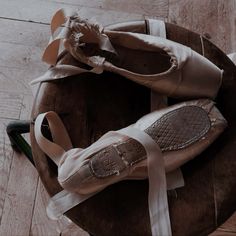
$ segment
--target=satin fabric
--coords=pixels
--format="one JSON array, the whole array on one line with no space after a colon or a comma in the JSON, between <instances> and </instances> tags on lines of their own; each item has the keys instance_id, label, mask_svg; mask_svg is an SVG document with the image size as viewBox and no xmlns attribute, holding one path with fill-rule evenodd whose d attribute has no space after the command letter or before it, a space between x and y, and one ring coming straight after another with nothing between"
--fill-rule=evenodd
<instances>
[{"instance_id":1,"label":"satin fabric","mask_svg":"<svg viewBox=\"0 0 236 236\"><path fill-rule=\"evenodd\" d=\"M99 24L81 20L77 15L66 18L64 15L63 20L67 19L66 24L62 31L54 40L50 42L44 53L43 58L44 61L55 66L49 69L51 73L47 73L31 83L43 81L48 81L62 78L77 74L84 73L85 71L93 73L102 73L102 71L110 71L121 75L128 79L150 88L157 92L173 97L197 98L202 97L215 98L216 95L221 85L222 73L224 72L207 59L190 48L164 38L155 36L128 32L122 32L103 29ZM109 56L99 55L88 55L82 50L84 45L91 43L102 50L112 54L121 61L127 57L127 52L132 58L132 50L138 52L142 55L147 54L146 58L144 57L137 66L132 64L132 60L127 61L121 67L111 60ZM91 70L83 68L75 69L73 65L70 70L69 66L61 65L57 63L58 45L62 40L65 47L74 58L84 64L91 66ZM158 54L162 54L170 58L169 67L164 71L145 74L137 72L136 68L145 70L147 63L155 60L152 53L148 58L150 52ZM159 24L153 20L148 23L154 33L162 33L159 29ZM61 27L62 19L55 24L53 17L54 26L53 29ZM64 72L58 74L58 67L64 66ZM155 68L160 68L157 60ZM131 66L131 70L127 69Z\"/></svg>"},{"instance_id":2,"label":"satin fabric","mask_svg":"<svg viewBox=\"0 0 236 236\"><path fill-rule=\"evenodd\" d=\"M127 128L114 132L109 132L99 139L95 144L90 146L88 149L95 152L103 146L109 145L112 141L112 137L120 134L121 136L125 135L135 139L141 143L145 148L147 155L148 164L147 166L148 170L149 188L149 210L152 234L153 236L166 235L171 235L171 227L168 208L167 195L167 187L164 163L161 151L156 143L145 133L136 128L128 127ZM47 112L38 116L35 122L35 137L40 147L58 166L60 172L63 163L66 161L65 157L66 149L68 154L71 150L77 153L77 159L79 160L83 152L83 149L70 149L71 143L64 126L55 112ZM81 194L65 190L57 194L51 198L47 207L47 214L52 219L59 219L65 212L86 200L102 190L102 188L98 191L87 194ZM173 172L170 176L169 186L172 188L181 187L184 185L182 174L178 169L174 176L178 176L178 179L173 178ZM42 123L46 117L54 140L54 143L46 139L41 132ZM71 158L69 167L76 166L76 165ZM60 134L58 137L58 131Z\"/></svg>"}]
</instances>

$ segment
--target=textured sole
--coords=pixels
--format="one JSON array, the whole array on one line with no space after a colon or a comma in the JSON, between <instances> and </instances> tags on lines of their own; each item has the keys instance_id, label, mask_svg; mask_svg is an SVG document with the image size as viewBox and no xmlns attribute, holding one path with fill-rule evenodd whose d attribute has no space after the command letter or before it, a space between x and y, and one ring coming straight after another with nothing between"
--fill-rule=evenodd
<instances>
[{"instance_id":1,"label":"textured sole","mask_svg":"<svg viewBox=\"0 0 236 236\"><path fill-rule=\"evenodd\" d=\"M144 130L159 146L163 152L170 151L175 151L186 148L201 139L211 129L211 122L206 111L202 108L197 106L192 105L178 108L165 114L146 129ZM90 161L89 163L92 174L97 178L103 178L117 174L123 171L128 167L133 165L145 159L146 157L146 152L143 146L136 140L130 138L124 142L118 142L109 146L94 154L90 157Z\"/></svg>"}]
</instances>

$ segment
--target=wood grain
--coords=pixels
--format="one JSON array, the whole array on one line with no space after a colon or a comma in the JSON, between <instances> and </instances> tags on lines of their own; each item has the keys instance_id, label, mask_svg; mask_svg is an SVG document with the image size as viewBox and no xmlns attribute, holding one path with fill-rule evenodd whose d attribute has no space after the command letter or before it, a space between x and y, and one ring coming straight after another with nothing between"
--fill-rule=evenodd
<instances>
[{"instance_id":1,"label":"wood grain","mask_svg":"<svg viewBox=\"0 0 236 236\"><path fill-rule=\"evenodd\" d=\"M229 219L214 232L211 234L209 235L212 236L235 236L236 234L236 211Z\"/></svg>"},{"instance_id":2,"label":"wood grain","mask_svg":"<svg viewBox=\"0 0 236 236\"><path fill-rule=\"evenodd\" d=\"M228 53L232 52L236 50L235 43L235 30L236 4L235 0L230 0L226 1L222 0L217 1L213 0L187 1L189 0L170 0L169 3L169 17L168 15L169 22L174 23L187 28L193 31L203 35L208 38L225 52Z\"/></svg>"},{"instance_id":3,"label":"wood grain","mask_svg":"<svg viewBox=\"0 0 236 236\"><path fill-rule=\"evenodd\" d=\"M32 214L34 205L36 188L37 186L38 176L36 171L28 160L24 156L14 153L13 160L10 175L7 188L7 193L5 199L2 218L1 221L0 235L16 236L20 236L29 235L30 228L31 224Z\"/></svg>"},{"instance_id":4,"label":"wood grain","mask_svg":"<svg viewBox=\"0 0 236 236\"><path fill-rule=\"evenodd\" d=\"M1 106L0 113L0 118L17 119L19 119L23 96L15 93L5 92L0 91L0 108Z\"/></svg>"},{"instance_id":5,"label":"wood grain","mask_svg":"<svg viewBox=\"0 0 236 236\"><path fill-rule=\"evenodd\" d=\"M0 119L0 178L0 223L2 217L4 204L6 196L7 186L11 168L12 158L13 153L12 149L10 145L10 142L8 138L5 129L6 131L6 126L9 121L9 120L4 119Z\"/></svg>"},{"instance_id":6,"label":"wood grain","mask_svg":"<svg viewBox=\"0 0 236 236\"><path fill-rule=\"evenodd\" d=\"M0 235L18 236L29 235L31 225L32 215L34 207L35 197L35 193L38 181L38 176L37 172L30 163L25 157L24 155L18 153L14 153L11 167L9 176L8 180L5 176L7 183L5 186L6 190L5 199L3 207L3 211L0 230ZM20 97L20 101L19 105L15 100L10 104L10 108L15 109L15 118L20 119L27 119L30 110L32 105L32 95L30 100L30 95L24 97L21 95L15 95L16 97ZM7 99L3 97L2 101L7 103ZM18 104L19 109L14 108ZM8 112L8 116L13 113ZM6 94L12 95L10 92ZM13 105L15 101L15 106ZM8 145L10 149L10 145L8 144Z\"/></svg>"},{"instance_id":7,"label":"wood grain","mask_svg":"<svg viewBox=\"0 0 236 236\"><path fill-rule=\"evenodd\" d=\"M1 53L0 56L0 66L3 67L11 67L19 69L26 69L29 71L36 70L34 69L38 70L37 67L41 67L42 66L41 59L42 58L38 56L42 53L42 49L34 46L29 46L14 44L10 43L0 42Z\"/></svg>"},{"instance_id":8,"label":"wood grain","mask_svg":"<svg viewBox=\"0 0 236 236\"><path fill-rule=\"evenodd\" d=\"M119 5L124 9L115 9L116 5L113 7L111 7L113 10L98 8L82 6L77 4L77 5L56 2L44 1L35 1L25 0L21 1L21 7L17 8L13 7L19 2L16 0L12 0L7 2L5 1L0 1L0 14L1 18L16 20L20 21L33 22L44 24L49 24L53 15L55 11L61 8L65 8L78 9L80 14L83 16L89 13L87 17L90 18L97 15L104 15L107 17L105 23L110 24L110 19L118 18L117 20L121 19L124 21L131 18L135 18L139 16L148 15L153 15L149 14L137 13L133 12L133 10L125 11L124 10L128 5L124 3ZM167 13L166 8L167 10L167 5L164 4L160 11L161 13L164 8L165 13L160 15L160 17L166 17ZM153 7L157 8L159 7L155 5ZM152 7L148 6L151 10ZM94 12L91 14L88 12ZM107 1L109 6L109 1ZM154 14L157 16L159 14ZM112 2L115 3L115 1Z\"/></svg>"},{"instance_id":9,"label":"wood grain","mask_svg":"<svg viewBox=\"0 0 236 236\"><path fill-rule=\"evenodd\" d=\"M85 18L93 20L99 22L100 24L107 25L112 24L118 22L123 22L129 20L143 19L144 17L143 15L139 14L129 13L121 11L111 10L98 9L94 8L89 8L86 7L79 9L78 14L79 14L81 18Z\"/></svg>"},{"instance_id":10,"label":"wood grain","mask_svg":"<svg viewBox=\"0 0 236 236\"><path fill-rule=\"evenodd\" d=\"M58 231L57 232L58 225L56 221L49 220L46 214L46 208L49 198L40 180L39 180L36 197L35 204L32 221L30 232L30 235L43 235L58 236L60 235Z\"/></svg>"},{"instance_id":11,"label":"wood grain","mask_svg":"<svg viewBox=\"0 0 236 236\"><path fill-rule=\"evenodd\" d=\"M220 229L215 232L211 234L208 235L210 236L235 236L236 234L236 232L233 232L221 230Z\"/></svg>"},{"instance_id":12,"label":"wood grain","mask_svg":"<svg viewBox=\"0 0 236 236\"><path fill-rule=\"evenodd\" d=\"M31 94L30 88L28 83L34 78L38 77L40 75L46 70L48 66L41 62L41 57L43 49L47 44L48 41L49 29L48 25L42 25L38 24L15 21L4 19L0 19L1 26L0 31L0 42L1 46L0 65L0 91L16 92L23 94ZM11 27L7 26L11 25Z\"/></svg>"},{"instance_id":13,"label":"wood grain","mask_svg":"<svg viewBox=\"0 0 236 236\"><path fill-rule=\"evenodd\" d=\"M53 0L49 0L49 1L54 2L60 2L66 4L72 4L76 6L84 6L98 9L111 10L130 13L134 13L144 15L156 15L162 17L167 17L168 9L168 1L166 0L145 0L147 1L139 0L118 0L120 1L114 0L89 0L91 1L83 0L67 0L69 1L61 0L57 1Z\"/></svg>"},{"instance_id":14,"label":"wood grain","mask_svg":"<svg viewBox=\"0 0 236 236\"><path fill-rule=\"evenodd\" d=\"M63 219L58 221L50 220L46 214L46 207L48 203L49 199L49 197L45 189L40 180L39 180L36 197L35 205L33 215L32 223L30 233L30 235L38 235L59 236L87 236L89 235L72 222L68 222L67 220Z\"/></svg>"},{"instance_id":15,"label":"wood grain","mask_svg":"<svg viewBox=\"0 0 236 236\"><path fill-rule=\"evenodd\" d=\"M61 231L61 235L59 236L89 236L89 234L88 233L84 231L75 224L72 222L66 227L65 228L65 229Z\"/></svg>"},{"instance_id":16,"label":"wood grain","mask_svg":"<svg viewBox=\"0 0 236 236\"><path fill-rule=\"evenodd\" d=\"M37 69L30 72L26 69L28 68L23 69L13 68L12 67L0 66L0 91L2 92L17 93L18 95L31 94L29 83L32 79L38 77L43 71L44 70Z\"/></svg>"},{"instance_id":17,"label":"wood grain","mask_svg":"<svg viewBox=\"0 0 236 236\"><path fill-rule=\"evenodd\" d=\"M53 2L49 2L33 0L34 1L26 0L22 0L20 3L20 7L19 5L19 1L15 0L10 0L12 1L0 1L0 14L1 18L7 18L12 20L32 22L47 24L49 23L52 16L56 10L61 8L61 7L65 6L64 4Z\"/></svg>"},{"instance_id":18,"label":"wood grain","mask_svg":"<svg viewBox=\"0 0 236 236\"><path fill-rule=\"evenodd\" d=\"M216 25L214 25L218 27L215 27L217 31L217 41L218 45L222 50L228 54L229 53L236 51L236 44L235 40L236 34L235 27L236 29L236 1L234 0L230 0L226 1L222 0L218 0L218 20Z\"/></svg>"},{"instance_id":19,"label":"wood grain","mask_svg":"<svg viewBox=\"0 0 236 236\"><path fill-rule=\"evenodd\" d=\"M42 49L48 41L49 37L50 30L49 25L45 25L32 22L17 21L1 18L0 17L0 22L1 26L0 31L0 42L10 43L19 45L23 45L28 47L31 46ZM0 4L0 6L2 2L1 0Z\"/></svg>"},{"instance_id":20,"label":"wood grain","mask_svg":"<svg viewBox=\"0 0 236 236\"><path fill-rule=\"evenodd\" d=\"M168 22L176 24L188 29L191 29L192 22L193 6L193 1L185 0L169 0L169 1Z\"/></svg>"},{"instance_id":21,"label":"wood grain","mask_svg":"<svg viewBox=\"0 0 236 236\"><path fill-rule=\"evenodd\" d=\"M22 105L20 115L20 119L23 120L30 120L30 113L32 108L33 102L33 95L31 94L29 95L24 95L22 102Z\"/></svg>"},{"instance_id":22,"label":"wood grain","mask_svg":"<svg viewBox=\"0 0 236 236\"><path fill-rule=\"evenodd\" d=\"M24 94L31 94L29 83L32 79L36 78L44 72L48 66L41 62L42 48L31 46L26 46L24 45L0 42L1 53L0 56L0 80L1 84L0 87L0 91L8 91L14 92L19 94L23 93ZM14 105L11 109L14 110ZM5 103L3 99L1 102Z\"/></svg>"}]
</instances>

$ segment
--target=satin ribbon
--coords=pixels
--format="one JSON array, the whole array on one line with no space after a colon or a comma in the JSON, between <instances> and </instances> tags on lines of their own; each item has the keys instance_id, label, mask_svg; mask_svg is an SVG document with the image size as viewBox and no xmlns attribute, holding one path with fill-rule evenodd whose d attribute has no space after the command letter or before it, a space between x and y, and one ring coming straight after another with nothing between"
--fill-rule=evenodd
<instances>
[{"instance_id":1,"label":"satin ribbon","mask_svg":"<svg viewBox=\"0 0 236 236\"><path fill-rule=\"evenodd\" d=\"M130 137L136 140L142 144L146 151L147 155L148 171L149 189L148 200L150 220L151 226L152 236L172 236L171 227L168 206L167 193L167 189L165 169L162 153L159 147L155 141L148 135L146 133L135 128L128 127L117 132Z\"/></svg>"},{"instance_id":2,"label":"satin ribbon","mask_svg":"<svg viewBox=\"0 0 236 236\"><path fill-rule=\"evenodd\" d=\"M104 144L102 140L108 140L107 142L112 138L111 135L118 134L128 136L136 140L142 144L146 150L148 163L149 194L148 200L149 204L149 210L152 233L152 236L171 235L171 229L168 209L167 194L167 187L165 169L161 151L156 142L148 135L143 131L136 128L128 127L121 130L110 132L101 137L98 141L94 143L91 147L99 146L99 142ZM59 166L63 160L63 157L66 151L70 150L72 147L71 141L67 132L61 120L55 112L49 112L39 115L35 121L35 128L34 126L36 140L42 150ZM57 219L70 209L98 193L96 192L89 194L83 195L63 190L51 198L47 207L47 213L50 218ZM178 169L177 172L169 174L169 187L174 188L183 186L184 184L181 172ZM41 129L43 121L46 117L52 135L53 141L50 141L43 136ZM109 140L106 138L109 136Z\"/></svg>"},{"instance_id":3,"label":"satin ribbon","mask_svg":"<svg viewBox=\"0 0 236 236\"><path fill-rule=\"evenodd\" d=\"M79 58L82 62L89 64L90 57L86 57L80 48L79 49L80 44L87 43L97 44L100 49L116 54L116 52L109 39L107 35L103 33L103 27L95 23L91 23L86 21L80 20L79 17L74 18L75 12L71 11L67 12L63 9L61 9L56 12L51 21L51 37L42 57L42 60L51 65L55 65L57 61L60 45L63 40L65 48L69 46L72 47L70 51L74 51L74 56ZM62 28L58 35L55 38L54 35L55 33L61 26ZM93 62L93 57L91 57L91 61ZM96 67L96 65L93 66Z\"/></svg>"}]
</instances>

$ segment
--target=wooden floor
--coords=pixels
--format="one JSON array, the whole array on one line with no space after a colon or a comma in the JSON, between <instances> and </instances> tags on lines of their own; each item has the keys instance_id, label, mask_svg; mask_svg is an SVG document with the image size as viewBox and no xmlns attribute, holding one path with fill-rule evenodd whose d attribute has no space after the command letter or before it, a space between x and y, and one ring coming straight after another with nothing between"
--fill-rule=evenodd
<instances>
[{"instance_id":1,"label":"wooden floor","mask_svg":"<svg viewBox=\"0 0 236 236\"><path fill-rule=\"evenodd\" d=\"M6 125L12 120L29 119L33 98L28 84L31 80L44 72L47 67L40 59L49 37L49 26L50 18L57 9L64 7L78 8L81 16L95 19L105 25L112 23L135 19L142 19L146 17L158 18L170 22L178 24L202 34L209 38L224 51L228 53L236 51L236 0L128 0L14 0L0 0L0 117L0 232L0 236L45 236L74 235L83 236L87 234L78 228L72 225L66 228L60 223L46 219L45 208L48 198L35 170L25 157L13 152L5 131Z\"/></svg>"}]
</instances>

